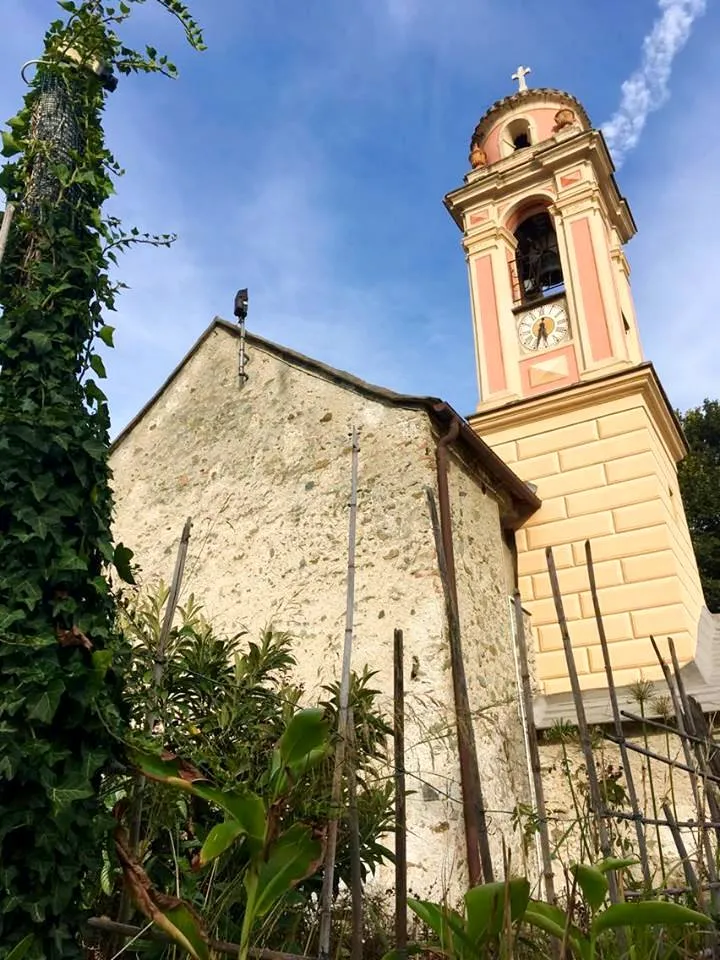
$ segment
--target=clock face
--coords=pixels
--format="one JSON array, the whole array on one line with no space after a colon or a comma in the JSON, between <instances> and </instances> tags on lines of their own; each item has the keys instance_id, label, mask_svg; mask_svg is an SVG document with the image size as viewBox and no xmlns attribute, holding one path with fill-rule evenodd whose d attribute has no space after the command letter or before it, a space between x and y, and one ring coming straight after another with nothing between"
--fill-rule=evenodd
<instances>
[{"instance_id":1,"label":"clock face","mask_svg":"<svg viewBox=\"0 0 720 960\"><path fill-rule=\"evenodd\" d=\"M522 345L526 350L531 351L554 347L569 338L569 324L566 310L562 303L555 303L539 306L521 315L517 327L518 337Z\"/></svg>"}]
</instances>

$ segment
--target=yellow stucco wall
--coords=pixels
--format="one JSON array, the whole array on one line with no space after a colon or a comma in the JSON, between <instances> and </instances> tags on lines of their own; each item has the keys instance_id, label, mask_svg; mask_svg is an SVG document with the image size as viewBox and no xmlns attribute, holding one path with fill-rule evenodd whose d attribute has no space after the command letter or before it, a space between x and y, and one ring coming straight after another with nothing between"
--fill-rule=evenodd
<instances>
[{"instance_id":1,"label":"yellow stucco wall","mask_svg":"<svg viewBox=\"0 0 720 960\"><path fill-rule=\"evenodd\" d=\"M602 688L606 683L586 569L584 541L591 541L597 583L616 685L632 684L641 674L652 679L659 671L648 636L673 637L681 663L691 660L695 651L698 620L703 601L699 577L678 488L673 435L659 419L652 372L648 369L627 375L627 389L608 391L600 381L592 385L592 402L588 402L590 386L580 386L578 403L555 404L548 396L536 404L537 416L520 407L472 419L474 428L522 478L535 484L544 505L517 534L519 583L524 604L531 613L537 652L537 669L543 692L548 695L569 691L565 658L547 571L545 547L552 546L582 688Z\"/></svg>"}]
</instances>

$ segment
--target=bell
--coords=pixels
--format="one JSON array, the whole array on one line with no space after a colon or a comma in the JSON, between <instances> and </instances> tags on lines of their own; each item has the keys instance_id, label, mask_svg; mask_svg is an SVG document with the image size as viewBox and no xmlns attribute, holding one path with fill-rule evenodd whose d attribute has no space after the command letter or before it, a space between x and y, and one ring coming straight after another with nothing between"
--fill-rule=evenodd
<instances>
[{"instance_id":1,"label":"bell","mask_svg":"<svg viewBox=\"0 0 720 960\"><path fill-rule=\"evenodd\" d=\"M538 275L539 286L544 289L559 285L563 282L563 277L560 259L557 249L549 249L543 254Z\"/></svg>"}]
</instances>

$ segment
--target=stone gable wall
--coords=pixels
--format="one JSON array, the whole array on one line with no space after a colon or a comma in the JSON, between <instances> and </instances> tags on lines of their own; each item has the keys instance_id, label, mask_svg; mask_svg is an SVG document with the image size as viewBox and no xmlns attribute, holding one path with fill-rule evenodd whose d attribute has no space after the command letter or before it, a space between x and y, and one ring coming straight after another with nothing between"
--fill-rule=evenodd
<instances>
[{"instance_id":1,"label":"stone gable wall","mask_svg":"<svg viewBox=\"0 0 720 960\"><path fill-rule=\"evenodd\" d=\"M417 892L441 895L463 883L463 834L444 603L424 488L435 488L435 442L426 413L384 405L313 374L249 343L248 381L241 388L238 379L238 340L227 331L216 327L134 428L119 440L111 457L116 498L115 533L134 550L145 582L171 577L180 531L187 516L194 518L182 597L193 591L220 632L247 629L251 639L268 624L292 633L298 676L309 698L320 696L320 686L339 675L345 621L349 492L351 471L350 431L353 424L360 430L354 669L375 668L386 714L392 716L392 628L404 628L406 656L408 790L410 887ZM489 701L505 703L515 693L508 628L504 557L497 502L457 465L451 474L463 626L467 636L468 675L478 717L478 743L491 802L511 809L525 769L508 771L484 712ZM512 707L501 706L502 724L513 741Z\"/></svg>"}]
</instances>

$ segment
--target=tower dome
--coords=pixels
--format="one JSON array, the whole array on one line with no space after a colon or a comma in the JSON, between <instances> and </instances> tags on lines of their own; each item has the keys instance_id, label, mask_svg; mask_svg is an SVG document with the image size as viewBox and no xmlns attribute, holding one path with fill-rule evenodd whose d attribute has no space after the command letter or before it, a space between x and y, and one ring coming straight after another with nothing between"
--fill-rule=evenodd
<instances>
[{"instance_id":1,"label":"tower dome","mask_svg":"<svg viewBox=\"0 0 720 960\"><path fill-rule=\"evenodd\" d=\"M493 164L517 151L551 139L555 137L591 129L590 120L582 104L573 96L563 91L550 88L528 89L523 82L520 90L492 104L477 124L470 142L470 163L475 168Z\"/></svg>"}]
</instances>

